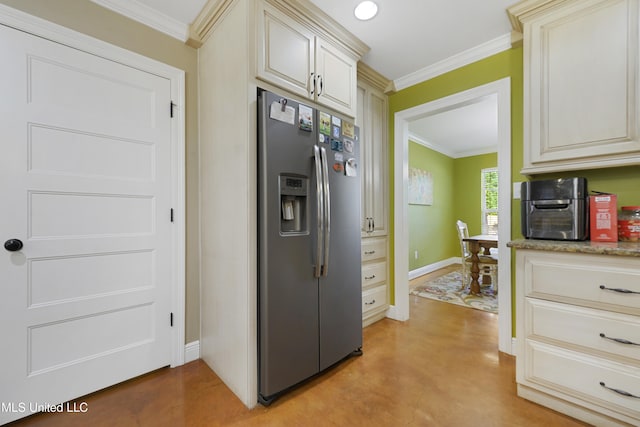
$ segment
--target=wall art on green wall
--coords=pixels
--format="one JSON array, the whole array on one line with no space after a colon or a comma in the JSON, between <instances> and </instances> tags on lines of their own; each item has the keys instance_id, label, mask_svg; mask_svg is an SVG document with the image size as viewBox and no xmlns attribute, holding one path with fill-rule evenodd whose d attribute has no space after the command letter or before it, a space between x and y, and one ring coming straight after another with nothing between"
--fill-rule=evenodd
<instances>
[{"instance_id":1,"label":"wall art on green wall","mask_svg":"<svg viewBox=\"0 0 640 427\"><path fill-rule=\"evenodd\" d=\"M409 204L426 205L433 205L433 178L430 172L415 168L409 168L409 183L408 187L409 197Z\"/></svg>"}]
</instances>

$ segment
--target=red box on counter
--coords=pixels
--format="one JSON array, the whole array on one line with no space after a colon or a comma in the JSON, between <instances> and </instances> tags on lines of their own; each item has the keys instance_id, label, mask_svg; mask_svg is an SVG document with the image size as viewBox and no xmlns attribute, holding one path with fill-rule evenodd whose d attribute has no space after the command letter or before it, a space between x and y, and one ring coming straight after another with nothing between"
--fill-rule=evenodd
<instances>
[{"instance_id":1,"label":"red box on counter","mask_svg":"<svg viewBox=\"0 0 640 427\"><path fill-rule=\"evenodd\" d=\"M591 195L589 200L590 220L590 240L601 242L618 242L617 212L617 195L603 193L595 195Z\"/></svg>"}]
</instances>

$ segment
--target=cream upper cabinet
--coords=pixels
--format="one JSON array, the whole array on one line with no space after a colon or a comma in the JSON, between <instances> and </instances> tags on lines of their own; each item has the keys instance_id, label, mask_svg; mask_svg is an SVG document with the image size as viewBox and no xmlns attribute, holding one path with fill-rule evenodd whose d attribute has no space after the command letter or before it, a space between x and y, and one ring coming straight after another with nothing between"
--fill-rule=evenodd
<instances>
[{"instance_id":1,"label":"cream upper cabinet","mask_svg":"<svg viewBox=\"0 0 640 427\"><path fill-rule=\"evenodd\" d=\"M509 9L514 27L522 31L524 39L524 163L523 174L640 164L639 93L639 28L638 0L525 0Z\"/></svg>"},{"instance_id":2,"label":"cream upper cabinet","mask_svg":"<svg viewBox=\"0 0 640 427\"><path fill-rule=\"evenodd\" d=\"M356 123L361 129L360 140L362 180L362 201L361 205L362 225L362 236L367 237L387 235L388 225L388 181L387 126L387 97L382 91L362 81L358 81L358 111Z\"/></svg>"},{"instance_id":3,"label":"cream upper cabinet","mask_svg":"<svg viewBox=\"0 0 640 427\"><path fill-rule=\"evenodd\" d=\"M352 117L356 116L356 95L357 63L356 59L331 44L309 29L309 27L287 15L270 4L261 2L259 6L258 27L257 77L272 84Z\"/></svg>"},{"instance_id":4,"label":"cream upper cabinet","mask_svg":"<svg viewBox=\"0 0 640 427\"><path fill-rule=\"evenodd\" d=\"M357 107L357 63L355 60L321 38L316 38L315 61L316 85L315 90L317 102L344 113L355 118Z\"/></svg>"}]
</instances>

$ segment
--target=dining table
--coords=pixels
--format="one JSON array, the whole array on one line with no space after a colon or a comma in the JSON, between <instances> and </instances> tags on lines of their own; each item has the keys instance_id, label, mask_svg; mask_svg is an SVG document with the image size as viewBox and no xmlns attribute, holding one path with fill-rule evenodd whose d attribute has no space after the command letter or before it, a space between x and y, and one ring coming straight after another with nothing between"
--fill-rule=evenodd
<instances>
[{"instance_id":1,"label":"dining table","mask_svg":"<svg viewBox=\"0 0 640 427\"><path fill-rule=\"evenodd\" d=\"M490 249L498 247L498 235L480 234L481 235L476 235L465 238L463 240L468 243L468 248L471 255L472 264L471 269L471 274L470 293L476 295L481 295L480 285L479 281L480 271L479 266L480 258L479 258L481 250L483 255L490 256Z\"/></svg>"}]
</instances>

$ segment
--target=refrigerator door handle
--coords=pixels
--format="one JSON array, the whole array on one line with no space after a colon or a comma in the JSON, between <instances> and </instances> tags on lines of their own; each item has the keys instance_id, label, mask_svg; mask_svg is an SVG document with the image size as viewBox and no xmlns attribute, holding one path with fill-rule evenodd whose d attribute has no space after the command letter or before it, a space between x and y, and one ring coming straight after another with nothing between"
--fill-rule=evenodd
<instances>
[{"instance_id":1,"label":"refrigerator door handle","mask_svg":"<svg viewBox=\"0 0 640 427\"><path fill-rule=\"evenodd\" d=\"M328 274L330 241L330 225L331 221L330 217L331 212L330 199L329 176L328 171L328 161L325 147L320 147L323 164L323 173L324 205L324 213L325 217L324 222L324 260L322 274L325 278Z\"/></svg>"},{"instance_id":2,"label":"refrigerator door handle","mask_svg":"<svg viewBox=\"0 0 640 427\"><path fill-rule=\"evenodd\" d=\"M322 272L322 263L324 232L324 193L322 163L319 147L314 144L314 152L316 176L317 218L317 239L316 256L314 273L314 277L319 278Z\"/></svg>"}]
</instances>

